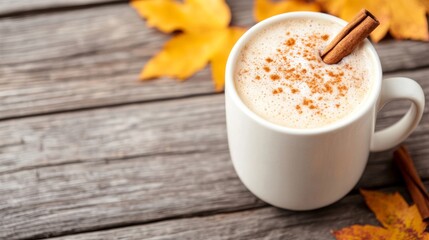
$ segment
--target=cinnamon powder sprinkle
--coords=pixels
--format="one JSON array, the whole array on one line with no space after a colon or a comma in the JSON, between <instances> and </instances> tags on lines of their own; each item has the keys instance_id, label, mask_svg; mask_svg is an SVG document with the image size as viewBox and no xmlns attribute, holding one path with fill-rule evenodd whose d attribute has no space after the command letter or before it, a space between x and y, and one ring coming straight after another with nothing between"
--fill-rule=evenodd
<instances>
[{"instance_id":1,"label":"cinnamon powder sprinkle","mask_svg":"<svg viewBox=\"0 0 429 240\"><path fill-rule=\"evenodd\" d=\"M348 89L348 87L344 85L340 85L342 86L338 86L337 89L341 92L349 90Z\"/></svg>"},{"instance_id":2,"label":"cinnamon powder sprinkle","mask_svg":"<svg viewBox=\"0 0 429 240\"><path fill-rule=\"evenodd\" d=\"M278 94L283 92L283 90L280 86L279 88L273 90L273 94Z\"/></svg>"},{"instance_id":3,"label":"cinnamon powder sprinkle","mask_svg":"<svg viewBox=\"0 0 429 240\"><path fill-rule=\"evenodd\" d=\"M295 68L290 68L292 69L288 69L283 72L287 73L293 73L295 70Z\"/></svg>"},{"instance_id":4,"label":"cinnamon powder sprinkle","mask_svg":"<svg viewBox=\"0 0 429 240\"><path fill-rule=\"evenodd\" d=\"M264 71L269 72L270 72L270 68L267 66L265 66L263 67Z\"/></svg>"},{"instance_id":5,"label":"cinnamon powder sprinkle","mask_svg":"<svg viewBox=\"0 0 429 240\"><path fill-rule=\"evenodd\" d=\"M354 68L352 67L348 64L344 64L346 65L344 67L349 70L352 70Z\"/></svg>"},{"instance_id":6,"label":"cinnamon powder sprinkle","mask_svg":"<svg viewBox=\"0 0 429 240\"><path fill-rule=\"evenodd\" d=\"M332 87L329 83L325 83L324 86L324 87L323 91L326 92L332 93L333 91Z\"/></svg>"},{"instance_id":7,"label":"cinnamon powder sprinkle","mask_svg":"<svg viewBox=\"0 0 429 240\"><path fill-rule=\"evenodd\" d=\"M271 74L273 75L270 75L271 80L275 81L280 79L280 76L276 74Z\"/></svg>"},{"instance_id":8,"label":"cinnamon powder sprinkle","mask_svg":"<svg viewBox=\"0 0 429 240\"><path fill-rule=\"evenodd\" d=\"M291 47L292 46L295 44L295 39L293 38L291 38L287 40L285 44L286 45Z\"/></svg>"},{"instance_id":9,"label":"cinnamon powder sprinkle","mask_svg":"<svg viewBox=\"0 0 429 240\"><path fill-rule=\"evenodd\" d=\"M297 38L288 32L289 37L286 37L282 47L277 48L273 55L264 56L263 61L267 64L257 68L258 72L254 79L259 80L268 80L275 81L284 88L279 87L272 89L272 94L277 95L284 92L283 88L289 89L286 94L295 94L302 91L295 85L302 83L307 86L310 92L308 98L304 97L301 103L295 106L296 109L301 115L303 106L313 111L314 114L321 114L321 109L325 109L329 106L323 103L324 98L318 94L332 94L334 99L339 99L346 96L348 89L343 83L345 72L354 68L350 64L346 64L341 68L337 68L333 70L324 69L324 64L318 57L318 52L313 48L317 45L312 42L328 41L330 37L328 34L315 34L310 36L306 39ZM307 61L308 65L297 64L293 65L288 61L290 57L292 58L297 57ZM333 107L340 108L340 104L333 104ZM299 39L301 46L296 44ZM290 82L293 84L286 84Z\"/></svg>"},{"instance_id":10,"label":"cinnamon powder sprinkle","mask_svg":"<svg viewBox=\"0 0 429 240\"><path fill-rule=\"evenodd\" d=\"M300 114L304 113L303 112L300 106L298 105L296 105L295 108L298 112Z\"/></svg>"},{"instance_id":11,"label":"cinnamon powder sprinkle","mask_svg":"<svg viewBox=\"0 0 429 240\"><path fill-rule=\"evenodd\" d=\"M305 98L303 100L303 105L307 106L308 105L313 103L313 100Z\"/></svg>"},{"instance_id":12,"label":"cinnamon powder sprinkle","mask_svg":"<svg viewBox=\"0 0 429 240\"><path fill-rule=\"evenodd\" d=\"M316 77L318 79L322 79L322 78L319 74L315 73L314 72L314 77Z\"/></svg>"},{"instance_id":13,"label":"cinnamon powder sprinkle","mask_svg":"<svg viewBox=\"0 0 429 240\"><path fill-rule=\"evenodd\" d=\"M331 71L327 71L328 75L331 77L335 77L335 74Z\"/></svg>"}]
</instances>

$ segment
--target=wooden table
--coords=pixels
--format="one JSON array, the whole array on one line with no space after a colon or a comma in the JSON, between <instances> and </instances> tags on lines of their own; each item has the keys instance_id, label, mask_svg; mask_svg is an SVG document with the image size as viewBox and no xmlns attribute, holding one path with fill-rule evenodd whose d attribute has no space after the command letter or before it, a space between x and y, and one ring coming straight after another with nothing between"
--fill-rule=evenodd
<instances>
[{"instance_id":1,"label":"wooden table","mask_svg":"<svg viewBox=\"0 0 429 240\"><path fill-rule=\"evenodd\" d=\"M142 83L136 80L140 69L149 58L158 51L169 36L148 28L126 2L113 0L81 0L77 1L55 0L0 0L0 239L136 239L333 239L329 231L354 224L378 224L373 214L366 207L356 188L342 200L328 207L316 211L296 212L277 209L260 201L243 186L234 172L228 151L225 124L224 95L213 91L209 69L203 70L184 83L164 79ZM403 76L414 78L422 85L429 97L429 43L386 40L376 46L381 58L386 77ZM368 166L358 187L390 191L400 191L407 196L402 179L392 164L392 151L371 154ZM426 113L416 131L406 140L420 174L429 187L429 117ZM252 18L252 0L230 1L234 25L250 26L255 23ZM408 108L409 103L400 101L391 104L379 116L378 129L397 121Z\"/></svg>"}]
</instances>

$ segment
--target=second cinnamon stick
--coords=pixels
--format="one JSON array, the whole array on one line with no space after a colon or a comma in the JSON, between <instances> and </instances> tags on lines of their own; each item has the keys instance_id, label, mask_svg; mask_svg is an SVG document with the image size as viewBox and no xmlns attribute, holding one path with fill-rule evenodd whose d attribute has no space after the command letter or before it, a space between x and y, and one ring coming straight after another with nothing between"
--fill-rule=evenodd
<instances>
[{"instance_id":1,"label":"second cinnamon stick","mask_svg":"<svg viewBox=\"0 0 429 240\"><path fill-rule=\"evenodd\" d=\"M400 146L399 149L394 152L394 160L400 171L405 181L408 190L420 213L422 217L425 221L429 220L429 195L416 170L414 166L413 161L407 150L404 146Z\"/></svg>"}]
</instances>

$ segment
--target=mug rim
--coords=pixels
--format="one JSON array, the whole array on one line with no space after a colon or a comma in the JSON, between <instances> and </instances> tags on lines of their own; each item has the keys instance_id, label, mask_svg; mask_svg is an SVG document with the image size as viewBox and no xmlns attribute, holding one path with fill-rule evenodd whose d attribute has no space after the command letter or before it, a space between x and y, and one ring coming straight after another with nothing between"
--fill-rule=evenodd
<instances>
[{"instance_id":1,"label":"mug rim","mask_svg":"<svg viewBox=\"0 0 429 240\"><path fill-rule=\"evenodd\" d=\"M242 49L251 37L252 37L261 30L273 24L284 21L288 19L308 17L306 18L324 19L344 26L348 23L341 19L331 15L317 12L298 11L296 12L290 12L277 15L264 20L256 24L246 31L236 43L230 53L227 61L225 75L225 95L228 95L231 99L244 113L248 117L265 127L279 132L298 135L314 135L333 131L347 126L356 121L375 105L381 90L382 69L379 57L374 47L368 39L364 39L364 48L369 53L371 60L374 64L374 82L369 94L361 107L339 120L321 127L304 129L287 127L269 121L263 118L248 108L237 93L234 81L234 72L238 56Z\"/></svg>"}]
</instances>

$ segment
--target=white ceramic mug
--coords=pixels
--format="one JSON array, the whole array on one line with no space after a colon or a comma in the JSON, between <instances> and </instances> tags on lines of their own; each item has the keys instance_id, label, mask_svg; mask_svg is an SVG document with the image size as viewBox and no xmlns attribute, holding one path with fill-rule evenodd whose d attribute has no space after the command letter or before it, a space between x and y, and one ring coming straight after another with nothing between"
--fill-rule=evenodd
<instances>
[{"instance_id":1,"label":"white ceramic mug","mask_svg":"<svg viewBox=\"0 0 429 240\"><path fill-rule=\"evenodd\" d=\"M422 88L413 80L406 78L399 77L382 80L382 71L379 58L375 50L369 41L365 40L364 46L368 51L374 65L373 79L374 83L368 97L359 109L342 119L332 124L314 129L296 129L284 127L267 121L250 110L242 101L237 93L233 79L238 56L242 48L255 34L273 24L297 18L325 19L344 26L346 22L338 18L326 14L309 12L292 12L272 17L257 24L247 31L239 40L231 51L226 68L226 85L225 90L227 127L229 147L234 167L240 179L249 190L264 201L278 207L294 210L308 210L322 207L330 204L342 198L355 186L364 171L370 151L380 151L392 148L407 138L417 125L423 114L425 100ZM377 111L381 109L385 103L398 99L406 99L411 101L411 107L403 118L393 125L383 130L374 132Z\"/></svg>"}]
</instances>

